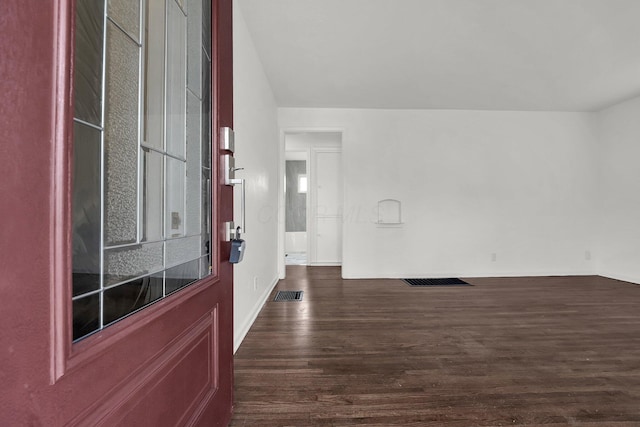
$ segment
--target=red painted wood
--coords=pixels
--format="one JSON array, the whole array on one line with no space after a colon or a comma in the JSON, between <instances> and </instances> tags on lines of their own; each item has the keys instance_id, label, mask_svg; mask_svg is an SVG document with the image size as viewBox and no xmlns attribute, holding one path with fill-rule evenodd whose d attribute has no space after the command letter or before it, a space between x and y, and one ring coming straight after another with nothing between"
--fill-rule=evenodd
<instances>
[{"instance_id":1,"label":"red painted wood","mask_svg":"<svg viewBox=\"0 0 640 427\"><path fill-rule=\"evenodd\" d=\"M217 240L220 244L217 256L220 277L229 278L229 285L225 287L225 315L219 317L219 340L221 347L219 363L220 381L219 396L212 405L206 406L196 425L209 426L226 426L230 420L233 408L233 283L233 266L228 262L230 244L224 241L226 233L222 225L233 218L233 192L231 187L220 184L220 152L219 129L226 126L233 127L233 49L232 26L232 0L214 0L212 4L214 19L213 34L218 35L212 42L213 49L212 74L214 78L213 88L214 122L214 155L212 173L219 183L216 187L217 212L214 219L219 235ZM224 418L216 414L225 414Z\"/></svg>"},{"instance_id":2,"label":"red painted wood","mask_svg":"<svg viewBox=\"0 0 640 427\"><path fill-rule=\"evenodd\" d=\"M217 46L217 50L214 54L217 60L217 101L219 126L225 126L232 127L233 123L233 47L232 37L221 36L214 42L213 46ZM218 21L218 33L222 35L232 34L232 0L217 0L218 15L221 17Z\"/></svg>"},{"instance_id":3,"label":"red painted wood","mask_svg":"<svg viewBox=\"0 0 640 427\"><path fill-rule=\"evenodd\" d=\"M0 425L14 426L27 425L45 425L55 419L51 405L41 400L51 381L50 362L50 291L52 284L54 250L51 246L51 239L54 232L51 219L53 208L54 140L59 128L54 127L56 107L65 104L57 99L54 69L56 29L62 18L56 17L56 2L4 0L0 2L0 91L0 169L2 173L0 184L0 295ZM59 182L65 177L57 176Z\"/></svg>"},{"instance_id":4,"label":"red painted wood","mask_svg":"<svg viewBox=\"0 0 640 427\"><path fill-rule=\"evenodd\" d=\"M232 409L232 359L233 339L232 266L221 258L223 252L214 244L214 275L76 344L71 344L70 184L71 158L71 77L73 0L1 0L0 5L0 153L0 220L0 373L0 426L115 425L116 420L135 420L136 426L191 425L227 425ZM232 124L231 59L231 0L214 0L213 15L217 45L228 46L214 60L214 127ZM220 222L231 212L232 195L218 184L213 187L217 208L214 214L214 230L221 230ZM218 165L218 152L214 150L213 164ZM218 146L218 132L214 132L214 147Z\"/></svg>"}]
</instances>

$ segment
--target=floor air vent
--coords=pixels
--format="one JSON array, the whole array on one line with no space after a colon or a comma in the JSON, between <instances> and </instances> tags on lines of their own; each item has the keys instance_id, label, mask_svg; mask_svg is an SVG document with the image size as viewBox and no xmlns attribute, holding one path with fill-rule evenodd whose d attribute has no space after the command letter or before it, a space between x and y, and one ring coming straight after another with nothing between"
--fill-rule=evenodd
<instances>
[{"instance_id":1,"label":"floor air vent","mask_svg":"<svg viewBox=\"0 0 640 427\"><path fill-rule=\"evenodd\" d=\"M429 278L425 279L401 279L411 286L473 286L468 283L460 279L456 278Z\"/></svg>"},{"instance_id":2,"label":"floor air vent","mask_svg":"<svg viewBox=\"0 0 640 427\"><path fill-rule=\"evenodd\" d=\"M303 295L303 291L278 291L274 299L274 301L278 302L293 301L302 301Z\"/></svg>"}]
</instances>

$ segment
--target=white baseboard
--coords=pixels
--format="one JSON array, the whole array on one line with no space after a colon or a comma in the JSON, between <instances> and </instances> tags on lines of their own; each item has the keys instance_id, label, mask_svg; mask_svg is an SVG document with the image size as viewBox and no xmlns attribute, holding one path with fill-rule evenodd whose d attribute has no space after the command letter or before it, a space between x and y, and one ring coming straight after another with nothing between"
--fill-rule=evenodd
<instances>
[{"instance_id":1,"label":"white baseboard","mask_svg":"<svg viewBox=\"0 0 640 427\"><path fill-rule=\"evenodd\" d=\"M452 272L448 273L434 272L419 274L395 272L373 275L354 275L350 273L346 274L343 269L343 279L387 279L410 278L440 278L457 277L461 278L482 277L526 277L549 276L582 276L597 275L598 273L592 269L586 269L584 270L566 270L562 271L558 270L541 270L537 271L533 270L513 271L475 272L471 271L461 272Z\"/></svg>"},{"instance_id":2,"label":"white baseboard","mask_svg":"<svg viewBox=\"0 0 640 427\"><path fill-rule=\"evenodd\" d=\"M263 293L257 301L250 315L244 323L241 328L233 328L237 331L234 334L234 348L233 353L235 354L244 339L255 321L261 310L266 303L268 298L272 291L275 287L280 279L276 277Z\"/></svg>"}]
</instances>

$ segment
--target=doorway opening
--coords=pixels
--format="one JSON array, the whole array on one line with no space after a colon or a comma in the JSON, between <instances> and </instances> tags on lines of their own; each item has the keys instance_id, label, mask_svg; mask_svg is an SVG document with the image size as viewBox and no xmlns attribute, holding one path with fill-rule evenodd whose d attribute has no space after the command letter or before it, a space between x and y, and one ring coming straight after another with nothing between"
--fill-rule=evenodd
<instances>
[{"instance_id":1,"label":"doorway opening","mask_svg":"<svg viewBox=\"0 0 640 427\"><path fill-rule=\"evenodd\" d=\"M307 196L308 192L307 159L307 151L285 151L285 175L284 179L285 203L285 265L307 265Z\"/></svg>"},{"instance_id":2,"label":"doorway opening","mask_svg":"<svg viewBox=\"0 0 640 427\"><path fill-rule=\"evenodd\" d=\"M283 190L284 226L282 231L283 237L283 261L281 265L283 278L285 265L338 266L342 264L343 181L342 174L342 131L311 131L284 131L283 177L284 181Z\"/></svg>"}]
</instances>

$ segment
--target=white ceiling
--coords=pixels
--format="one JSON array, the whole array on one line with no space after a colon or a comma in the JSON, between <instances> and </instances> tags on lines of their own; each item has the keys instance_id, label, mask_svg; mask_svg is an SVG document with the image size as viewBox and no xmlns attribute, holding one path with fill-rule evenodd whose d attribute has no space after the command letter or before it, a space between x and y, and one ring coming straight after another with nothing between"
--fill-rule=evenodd
<instances>
[{"instance_id":1,"label":"white ceiling","mask_svg":"<svg viewBox=\"0 0 640 427\"><path fill-rule=\"evenodd\" d=\"M238 0L279 105L285 107L326 107L594 111L640 94L640 0Z\"/></svg>"}]
</instances>

